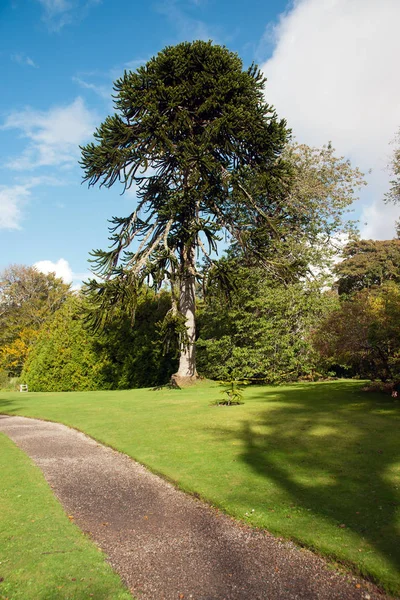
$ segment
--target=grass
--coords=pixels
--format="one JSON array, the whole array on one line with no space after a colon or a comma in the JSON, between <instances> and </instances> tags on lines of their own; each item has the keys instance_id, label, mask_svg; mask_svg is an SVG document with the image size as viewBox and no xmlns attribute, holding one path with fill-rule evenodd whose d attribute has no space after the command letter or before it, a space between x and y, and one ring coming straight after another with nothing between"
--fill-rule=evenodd
<instances>
[{"instance_id":1,"label":"grass","mask_svg":"<svg viewBox=\"0 0 400 600\"><path fill-rule=\"evenodd\" d=\"M133 600L131 596L108 564L104 561L104 555L80 531L66 516L61 506L55 499L50 488L39 470L22 451L17 448L5 435L0 434L0 468L1 478L0 503L0 599L19 600L88 600L92 597L97 600Z\"/></svg>"},{"instance_id":2,"label":"grass","mask_svg":"<svg viewBox=\"0 0 400 600\"><path fill-rule=\"evenodd\" d=\"M244 405L230 407L210 405L219 398L219 388L208 381L184 390L137 390L112 392L0 394L0 412L42 418L64 423L87 433L96 439L129 455L176 483L183 489L197 494L236 517L307 546L326 556L352 566L356 571L376 581L392 594L400 594L400 545L399 538L400 472L399 437L400 405L387 396L362 393L359 381L322 382L276 387L248 387L244 392Z\"/></svg>"}]
</instances>

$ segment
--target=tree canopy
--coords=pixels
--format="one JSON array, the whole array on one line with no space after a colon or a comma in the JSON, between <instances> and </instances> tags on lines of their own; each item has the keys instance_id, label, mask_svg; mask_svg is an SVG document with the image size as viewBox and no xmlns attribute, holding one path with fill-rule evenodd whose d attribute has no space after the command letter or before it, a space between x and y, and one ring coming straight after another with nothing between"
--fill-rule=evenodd
<instances>
[{"instance_id":1,"label":"tree canopy","mask_svg":"<svg viewBox=\"0 0 400 600\"><path fill-rule=\"evenodd\" d=\"M118 181L124 190L134 186L138 200L135 209L126 217L112 219L111 234L112 248L108 251L96 250L93 254L94 271L103 281L90 280L89 291L98 296L93 325L99 326L103 315L122 297L134 305L138 287L146 278L156 287L169 279L173 301L172 314L181 333L181 353L178 377L196 377L194 346L195 338L195 282L204 276L195 263L199 251L208 262L223 232L229 233L244 248L251 248L249 241L256 224L272 231L274 226L264 209L284 195L288 173L285 161L279 159L289 136L286 124L264 100L264 77L254 65L245 71L239 57L225 48L208 42L197 41L166 48L135 72L127 72L115 84L114 102L117 113L107 118L94 133L95 141L82 148L82 164L88 184L110 187ZM247 187L250 180L256 188L256 197Z\"/></svg>"},{"instance_id":2,"label":"tree canopy","mask_svg":"<svg viewBox=\"0 0 400 600\"><path fill-rule=\"evenodd\" d=\"M11 265L0 274L0 367L12 374L18 375L26 358L29 348L35 339L40 328L52 314L58 310L70 294L70 286L64 282L53 273L45 274L38 271L35 267L19 265Z\"/></svg>"},{"instance_id":3,"label":"tree canopy","mask_svg":"<svg viewBox=\"0 0 400 600\"><path fill-rule=\"evenodd\" d=\"M70 391L104 389L121 389L161 385L167 382L172 369L176 366L176 348L170 348L164 352L162 335L158 325L170 307L170 295L164 291L157 294L148 289L143 289L138 298L137 317L138 322L136 327L132 329L130 317L122 307L118 307L106 330L93 335L84 325L84 307L86 300L80 294L76 294L67 300L63 305L41 329L25 361L22 376L31 391Z\"/></svg>"},{"instance_id":4,"label":"tree canopy","mask_svg":"<svg viewBox=\"0 0 400 600\"><path fill-rule=\"evenodd\" d=\"M396 283L400 283L400 239L386 240L367 240L361 239L351 241L343 250L343 260L335 266L334 270L338 278L336 283L339 294L350 294L361 290L365 288L370 288L376 286L381 286L384 282L391 281Z\"/></svg>"},{"instance_id":5,"label":"tree canopy","mask_svg":"<svg viewBox=\"0 0 400 600\"><path fill-rule=\"evenodd\" d=\"M270 277L262 268L244 267L241 261L230 260L234 287L229 302L222 297L218 287L211 286L206 301L199 311L198 366L202 374L213 379L248 379L261 382L277 383L296 380L300 377L314 377L318 370L318 359L310 340L311 332L338 304L337 295L321 291L319 282L299 281L287 284Z\"/></svg>"},{"instance_id":6,"label":"tree canopy","mask_svg":"<svg viewBox=\"0 0 400 600\"><path fill-rule=\"evenodd\" d=\"M389 190L385 196L386 202L400 203L400 130L399 130L394 140L395 146L390 163L389 164L390 173L392 177Z\"/></svg>"},{"instance_id":7,"label":"tree canopy","mask_svg":"<svg viewBox=\"0 0 400 600\"><path fill-rule=\"evenodd\" d=\"M329 314L316 329L314 336L314 344L321 357L329 364L348 368L350 374L359 375L366 378L386 380L397 380L400 376L400 287L392 282L386 282L380 287L362 290L345 299L338 308Z\"/></svg>"}]
</instances>

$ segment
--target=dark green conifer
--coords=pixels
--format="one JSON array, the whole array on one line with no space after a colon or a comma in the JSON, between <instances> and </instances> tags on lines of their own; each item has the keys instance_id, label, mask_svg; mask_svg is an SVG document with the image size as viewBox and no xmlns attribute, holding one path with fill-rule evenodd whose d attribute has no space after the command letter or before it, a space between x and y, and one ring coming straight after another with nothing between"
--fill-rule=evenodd
<instances>
[{"instance_id":1,"label":"dark green conifer","mask_svg":"<svg viewBox=\"0 0 400 600\"><path fill-rule=\"evenodd\" d=\"M264 78L255 65L244 71L240 57L225 48L208 42L198 41L166 48L135 72L126 72L115 84L115 114L106 118L94 134L95 141L82 148L82 164L88 184L110 187L117 182L126 190L134 186L138 200L135 209L125 218L113 218L110 230L112 246L108 251L97 250L93 253L95 270L101 281L91 280L89 289L97 298L96 325L100 323L105 313L122 295L134 305L137 288L146 279L156 287L168 278L174 301L171 315L181 333L181 353L177 379L195 377L195 282L203 276L196 266L200 254L210 263L222 233L238 241L243 250L249 247L250 232L256 224L273 233L274 226L264 209L281 193L286 164L279 159L288 138L286 124L264 100ZM252 192L247 183L257 181L257 197Z\"/></svg>"}]
</instances>

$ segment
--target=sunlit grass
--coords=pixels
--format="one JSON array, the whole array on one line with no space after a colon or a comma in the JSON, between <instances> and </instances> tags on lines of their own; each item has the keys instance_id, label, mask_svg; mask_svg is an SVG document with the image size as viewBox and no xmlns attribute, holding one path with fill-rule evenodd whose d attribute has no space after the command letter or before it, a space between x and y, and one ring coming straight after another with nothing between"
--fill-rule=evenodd
<instances>
[{"instance_id":1,"label":"sunlit grass","mask_svg":"<svg viewBox=\"0 0 400 600\"><path fill-rule=\"evenodd\" d=\"M231 407L211 405L219 396L219 389L208 381L184 390L138 390L111 392L11 394L0 394L0 412L49 419L70 425L131 456L190 492L194 492L238 518L304 544L324 554L351 565L361 573L381 583L389 591L400 594L400 528L399 507L400 503L399 406L389 397L363 393L359 382L343 381L315 384L299 384L282 387L248 387L244 392L245 404Z\"/></svg>"},{"instance_id":2,"label":"sunlit grass","mask_svg":"<svg viewBox=\"0 0 400 600\"><path fill-rule=\"evenodd\" d=\"M132 600L132 596L124 588L119 578L105 561L104 556L96 546L90 542L68 518L57 501L39 469L4 435L0 433L0 470L1 476L0 501L0 599L21 600L86 600L93 597L97 600Z\"/></svg>"}]
</instances>

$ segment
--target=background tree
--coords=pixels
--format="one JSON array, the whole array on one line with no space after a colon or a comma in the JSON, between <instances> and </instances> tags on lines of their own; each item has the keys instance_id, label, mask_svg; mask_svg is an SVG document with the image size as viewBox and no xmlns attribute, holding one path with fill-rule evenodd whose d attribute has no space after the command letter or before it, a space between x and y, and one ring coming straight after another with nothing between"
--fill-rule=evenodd
<instances>
[{"instance_id":1,"label":"background tree","mask_svg":"<svg viewBox=\"0 0 400 600\"><path fill-rule=\"evenodd\" d=\"M300 276L313 276L314 272L331 271L332 261L337 255L343 234L355 234L355 222L348 218L352 203L357 199L356 191L365 184L363 174L343 157L336 156L334 148L329 144L320 148L316 148L290 141L285 147L282 157L290 169L290 185L280 189L284 195L277 192L263 208L267 222L266 226L259 221L251 226L244 210L239 204L237 211L237 219L248 238L248 243L253 253L245 252L239 243L234 243L231 251L248 265L260 264L274 279L278 276L281 281L297 281ZM248 181L248 188L257 196L257 179L253 178Z\"/></svg>"},{"instance_id":2,"label":"background tree","mask_svg":"<svg viewBox=\"0 0 400 600\"><path fill-rule=\"evenodd\" d=\"M39 334L39 330L30 328L28 327L21 330L16 338L11 342L0 347L0 367L7 375L7 377L18 377L21 372L28 355L29 351L35 342Z\"/></svg>"},{"instance_id":3,"label":"background tree","mask_svg":"<svg viewBox=\"0 0 400 600\"><path fill-rule=\"evenodd\" d=\"M400 200L400 130L399 130L394 140L395 146L393 153L392 158L389 164L390 173L393 178L390 182L390 188L388 192L385 196L385 201L388 202L398 203Z\"/></svg>"},{"instance_id":4,"label":"background tree","mask_svg":"<svg viewBox=\"0 0 400 600\"><path fill-rule=\"evenodd\" d=\"M327 365L337 365L347 368L350 374L372 379L391 380L400 378L400 288L392 282L388 282L378 288L364 289L341 302L339 307L325 318L314 333L314 346Z\"/></svg>"},{"instance_id":5,"label":"background tree","mask_svg":"<svg viewBox=\"0 0 400 600\"><path fill-rule=\"evenodd\" d=\"M181 334L181 350L177 379L196 377L195 350L195 283L202 275L195 264L198 251L209 261L222 232L228 232L242 247L251 250L249 230L259 223L265 229L275 229L264 209L273 203L279 194L283 198L287 171L285 161L279 159L288 137L285 121L277 120L275 111L264 101L264 78L255 66L245 71L239 57L222 47L198 41L166 48L134 73L128 71L115 84L114 102L118 113L108 117L95 133L95 141L82 149L82 165L89 185L99 184L108 187L119 181L125 189L136 186L138 201L135 210L125 218L113 218L111 231L112 250L94 252L94 270L103 280L89 282L89 291L98 295L93 324L99 326L104 315L119 297L134 305L138 287L146 278L157 287L167 278L171 284L172 306L170 321L174 320ZM253 181L257 198L246 186Z\"/></svg>"},{"instance_id":6,"label":"background tree","mask_svg":"<svg viewBox=\"0 0 400 600\"><path fill-rule=\"evenodd\" d=\"M30 391L69 391L107 389L107 382L103 374L104 362L94 351L91 334L85 329L81 318L82 310L82 302L80 298L71 297L42 328L35 344L29 353L22 372L22 379L28 384Z\"/></svg>"},{"instance_id":7,"label":"background tree","mask_svg":"<svg viewBox=\"0 0 400 600\"><path fill-rule=\"evenodd\" d=\"M381 286L384 282L391 281L396 283L400 283L400 240L398 239L380 241L378 240L361 240L352 240L342 251L343 260L335 266L334 271L338 277L336 284L339 294L350 294L361 290L365 288L370 288L376 286Z\"/></svg>"},{"instance_id":8,"label":"background tree","mask_svg":"<svg viewBox=\"0 0 400 600\"><path fill-rule=\"evenodd\" d=\"M22 372L22 377L32 391L69 391L107 389L122 389L165 384L172 370L176 365L176 348L164 348L163 337L158 324L165 316L171 305L170 295L164 291L156 295L152 290L143 289L139 295L137 309L137 326L132 330L131 318L122 307L118 308L104 331L94 334L84 326L85 302L78 294L69 298L50 320L46 322L40 331L35 345L31 347Z\"/></svg>"},{"instance_id":9,"label":"background tree","mask_svg":"<svg viewBox=\"0 0 400 600\"><path fill-rule=\"evenodd\" d=\"M230 267L234 273L232 277L234 288L228 303L216 285L209 290L207 301L200 311L199 316L198 363L200 372L208 377L221 380L240 379L251 379L273 383L292 381L305 376L315 377L320 360L314 349L310 339L311 332L317 325L338 304L337 295L321 292L320 282L299 281L287 284L270 278L263 269L251 267L241 267L239 261L233 261Z\"/></svg>"},{"instance_id":10,"label":"background tree","mask_svg":"<svg viewBox=\"0 0 400 600\"><path fill-rule=\"evenodd\" d=\"M29 348L36 336L36 333L49 317L57 311L71 293L70 286L66 284L53 273L45 274L38 271L35 267L19 265L12 265L0 274L0 366L14 375L18 375Z\"/></svg>"},{"instance_id":11,"label":"background tree","mask_svg":"<svg viewBox=\"0 0 400 600\"><path fill-rule=\"evenodd\" d=\"M108 386L114 389L126 389L140 387L158 386L167 383L177 366L178 348L174 337L171 341L164 328L165 318L171 308L171 296L164 289L157 293L145 286L140 292L137 299L135 327L132 328L132 320L129 311L120 306L114 312L105 329L94 336L93 343L94 350L98 356L107 358L103 370Z\"/></svg>"}]
</instances>

